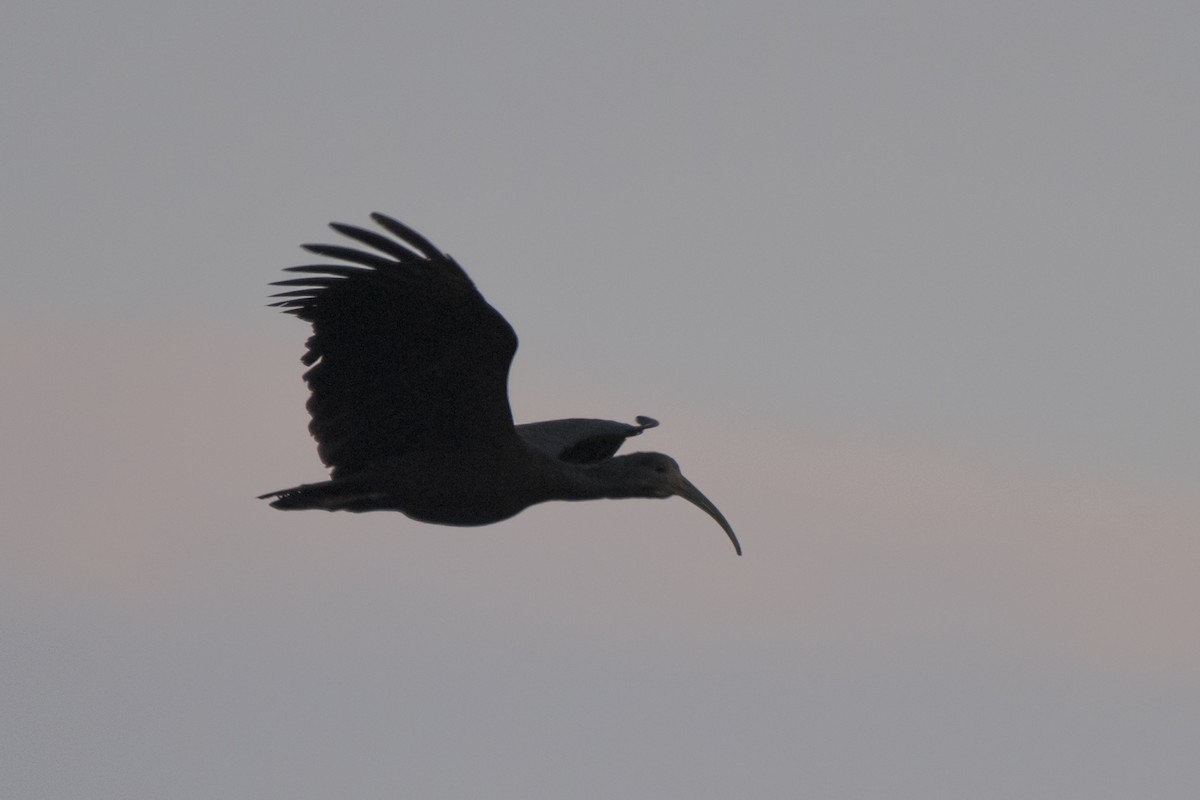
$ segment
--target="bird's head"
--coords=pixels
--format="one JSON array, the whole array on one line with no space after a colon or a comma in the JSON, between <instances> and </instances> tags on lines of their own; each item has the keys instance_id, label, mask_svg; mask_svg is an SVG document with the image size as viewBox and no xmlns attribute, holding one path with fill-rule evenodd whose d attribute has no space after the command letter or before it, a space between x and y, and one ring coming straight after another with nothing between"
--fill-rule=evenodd
<instances>
[{"instance_id":1,"label":"bird's head","mask_svg":"<svg viewBox=\"0 0 1200 800\"><path fill-rule=\"evenodd\" d=\"M623 462L627 472L625 478L626 486L637 496L659 498L664 498L676 495L684 498L710 515L723 529L731 541L738 555L742 554L741 546L731 526L714 504L694 485L684 477L676 461L670 457L657 452L640 452L612 459Z\"/></svg>"}]
</instances>

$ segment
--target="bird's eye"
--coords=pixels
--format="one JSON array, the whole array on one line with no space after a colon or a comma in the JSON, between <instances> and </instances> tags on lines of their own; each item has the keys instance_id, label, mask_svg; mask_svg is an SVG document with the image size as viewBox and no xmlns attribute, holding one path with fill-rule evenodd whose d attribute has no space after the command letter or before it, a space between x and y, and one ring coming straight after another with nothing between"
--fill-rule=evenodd
<instances>
[{"instance_id":1,"label":"bird's eye","mask_svg":"<svg viewBox=\"0 0 1200 800\"><path fill-rule=\"evenodd\" d=\"M654 468L655 472L661 474L666 474L667 470L666 466L662 464L656 464Z\"/></svg>"}]
</instances>

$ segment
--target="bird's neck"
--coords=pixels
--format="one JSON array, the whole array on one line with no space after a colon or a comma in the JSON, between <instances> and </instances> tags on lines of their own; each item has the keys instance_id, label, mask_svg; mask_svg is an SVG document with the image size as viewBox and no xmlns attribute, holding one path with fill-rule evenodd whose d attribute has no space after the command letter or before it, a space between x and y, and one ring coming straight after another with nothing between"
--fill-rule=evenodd
<instances>
[{"instance_id":1,"label":"bird's neck","mask_svg":"<svg viewBox=\"0 0 1200 800\"><path fill-rule=\"evenodd\" d=\"M642 496L640 492L625 481L628 471L627 466L622 463L623 457L619 456L593 464L573 464L549 458L549 467L554 477L551 483L556 493L552 499L571 500L614 499Z\"/></svg>"}]
</instances>

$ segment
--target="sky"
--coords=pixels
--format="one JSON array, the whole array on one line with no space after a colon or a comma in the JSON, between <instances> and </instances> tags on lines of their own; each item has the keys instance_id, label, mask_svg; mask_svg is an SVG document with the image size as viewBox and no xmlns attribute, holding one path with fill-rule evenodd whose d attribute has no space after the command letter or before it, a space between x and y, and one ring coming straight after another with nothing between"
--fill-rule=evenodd
<instances>
[{"instance_id":1,"label":"sky","mask_svg":"<svg viewBox=\"0 0 1200 800\"><path fill-rule=\"evenodd\" d=\"M1200 371L1200 290L1199 9L1188 2L449 3L9 2L0 12L0 222L6 254L0 308L0 548L0 796L19 798L798 798L1191 798L1200 793ZM304 427L303 324L266 308L267 283L308 258L297 245L337 240L327 221L363 224L376 209L406 221L456 257L522 338L509 385L517 421L576 416L660 419L633 448L666 451L730 519L746 551L739 560L713 520L681 500L544 504L486 529L429 527L397 514L278 513L254 496L326 476Z\"/></svg>"}]
</instances>

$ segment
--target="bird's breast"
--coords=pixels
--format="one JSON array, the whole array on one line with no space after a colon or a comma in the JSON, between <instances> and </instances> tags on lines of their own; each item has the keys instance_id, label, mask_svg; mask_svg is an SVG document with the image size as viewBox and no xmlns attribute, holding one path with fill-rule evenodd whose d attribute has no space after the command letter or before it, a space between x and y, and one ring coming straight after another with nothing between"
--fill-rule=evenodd
<instances>
[{"instance_id":1,"label":"bird's breast","mask_svg":"<svg viewBox=\"0 0 1200 800\"><path fill-rule=\"evenodd\" d=\"M412 518L425 522L448 525L469 526L484 525L510 518L532 504L548 499L546 481L540 477L541 470L527 460L501 453L455 453L426 452L410 454L384 465L363 477L374 496L375 507L397 510Z\"/></svg>"}]
</instances>

